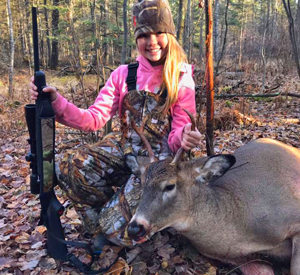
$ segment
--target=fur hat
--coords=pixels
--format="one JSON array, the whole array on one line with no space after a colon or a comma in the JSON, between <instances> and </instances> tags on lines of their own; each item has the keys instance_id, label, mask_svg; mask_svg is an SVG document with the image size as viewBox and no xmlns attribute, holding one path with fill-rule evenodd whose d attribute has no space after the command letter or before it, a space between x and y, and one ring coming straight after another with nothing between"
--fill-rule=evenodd
<instances>
[{"instance_id":1,"label":"fur hat","mask_svg":"<svg viewBox=\"0 0 300 275\"><path fill-rule=\"evenodd\" d=\"M175 36L176 34L175 27L172 16L169 4L167 0L139 0L139 2L135 3L133 7L133 18L135 39L137 39L139 35L143 33L154 32L164 32L169 33Z\"/></svg>"}]
</instances>

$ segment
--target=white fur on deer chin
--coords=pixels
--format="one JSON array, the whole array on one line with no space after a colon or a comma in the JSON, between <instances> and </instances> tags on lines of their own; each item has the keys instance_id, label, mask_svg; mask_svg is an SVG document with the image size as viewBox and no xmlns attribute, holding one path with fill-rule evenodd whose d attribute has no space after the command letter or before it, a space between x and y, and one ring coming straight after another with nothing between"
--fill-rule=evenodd
<instances>
[{"instance_id":1,"label":"white fur on deer chin","mask_svg":"<svg viewBox=\"0 0 300 275\"><path fill-rule=\"evenodd\" d=\"M190 219L186 218L187 219L175 220L177 221L173 224L172 225L173 228L180 232L183 232L189 229L191 225Z\"/></svg>"}]
</instances>

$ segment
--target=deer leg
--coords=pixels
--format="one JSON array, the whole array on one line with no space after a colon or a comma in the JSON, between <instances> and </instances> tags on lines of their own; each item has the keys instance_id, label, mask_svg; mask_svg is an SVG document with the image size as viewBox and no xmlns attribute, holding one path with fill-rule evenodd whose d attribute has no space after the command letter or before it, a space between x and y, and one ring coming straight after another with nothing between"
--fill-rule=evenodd
<instances>
[{"instance_id":1,"label":"deer leg","mask_svg":"<svg viewBox=\"0 0 300 275\"><path fill-rule=\"evenodd\" d=\"M253 262L254 263L249 263L244 265L240 267L240 269L244 275L274 275L274 272L271 266L265 263Z\"/></svg>"},{"instance_id":2,"label":"deer leg","mask_svg":"<svg viewBox=\"0 0 300 275\"><path fill-rule=\"evenodd\" d=\"M300 275L300 234L296 234L292 239L292 250L291 267L291 275Z\"/></svg>"}]
</instances>

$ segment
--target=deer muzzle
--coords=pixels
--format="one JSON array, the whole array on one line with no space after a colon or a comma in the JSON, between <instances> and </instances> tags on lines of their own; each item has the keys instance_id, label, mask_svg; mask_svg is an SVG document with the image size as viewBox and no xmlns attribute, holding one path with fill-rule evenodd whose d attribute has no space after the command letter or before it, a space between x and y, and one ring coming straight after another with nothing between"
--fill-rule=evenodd
<instances>
[{"instance_id":1,"label":"deer muzzle","mask_svg":"<svg viewBox=\"0 0 300 275\"><path fill-rule=\"evenodd\" d=\"M130 238L139 243L141 243L145 241L150 229L150 225L149 224L146 220L142 219L142 220L139 219L134 216L131 221L128 225L127 229L128 235Z\"/></svg>"},{"instance_id":2,"label":"deer muzzle","mask_svg":"<svg viewBox=\"0 0 300 275\"><path fill-rule=\"evenodd\" d=\"M130 238L135 239L135 240L145 236L146 232L146 231L143 225L139 224L135 221L134 221L128 225L128 234Z\"/></svg>"}]
</instances>

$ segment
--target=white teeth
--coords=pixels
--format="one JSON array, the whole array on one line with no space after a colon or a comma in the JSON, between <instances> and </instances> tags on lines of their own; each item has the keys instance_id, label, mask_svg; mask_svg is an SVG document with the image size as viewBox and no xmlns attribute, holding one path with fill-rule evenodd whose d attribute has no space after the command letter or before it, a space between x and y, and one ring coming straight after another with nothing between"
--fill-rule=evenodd
<instances>
[{"instance_id":1,"label":"white teeth","mask_svg":"<svg viewBox=\"0 0 300 275\"><path fill-rule=\"evenodd\" d=\"M161 49L151 49L153 50L150 49L147 51L152 52L157 52Z\"/></svg>"}]
</instances>

